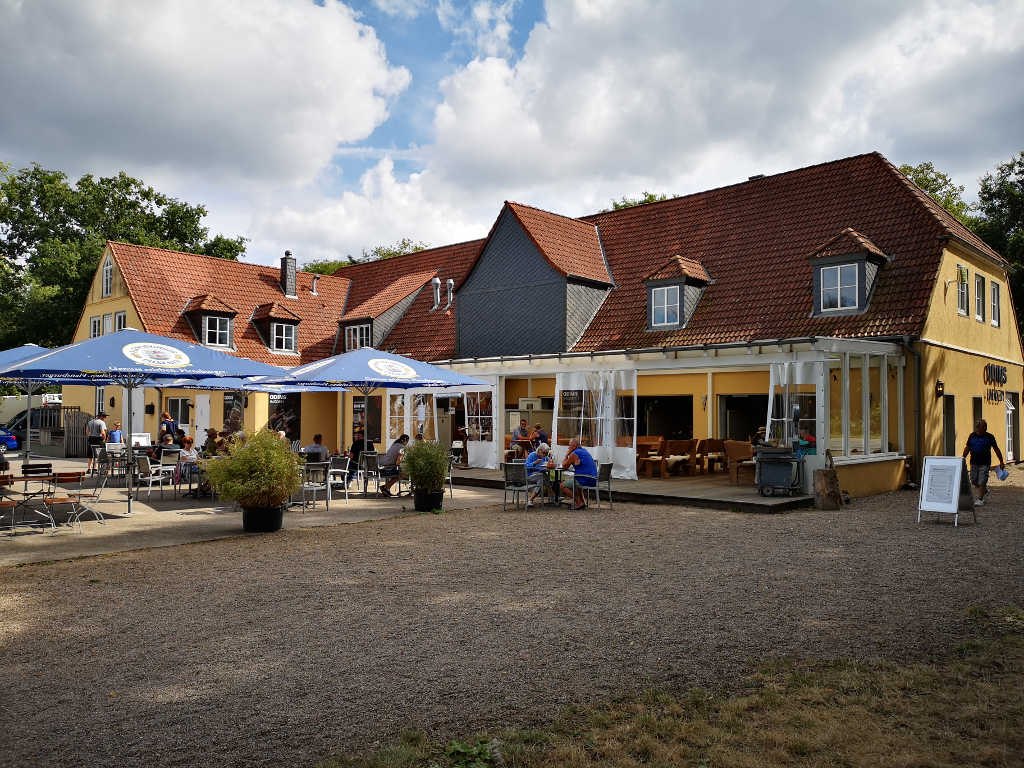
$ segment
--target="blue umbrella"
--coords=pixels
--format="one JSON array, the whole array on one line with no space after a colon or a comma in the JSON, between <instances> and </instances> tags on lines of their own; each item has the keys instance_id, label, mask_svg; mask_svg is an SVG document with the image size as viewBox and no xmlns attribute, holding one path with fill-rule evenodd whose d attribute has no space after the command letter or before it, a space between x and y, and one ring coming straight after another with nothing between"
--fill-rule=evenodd
<instances>
[{"instance_id":1,"label":"blue umbrella","mask_svg":"<svg viewBox=\"0 0 1024 768\"><path fill-rule=\"evenodd\" d=\"M130 329L123 330L68 345L11 363L0 368L0 377L56 384L121 385L130 404L132 391L154 377L197 379L232 376L280 376L281 369L186 342ZM128 513L131 514L132 496L131 478L134 461L133 452L129 451L128 484ZM127 420L128 435L132 432L132 410L129 406Z\"/></svg>"},{"instance_id":2,"label":"blue umbrella","mask_svg":"<svg viewBox=\"0 0 1024 768\"><path fill-rule=\"evenodd\" d=\"M286 376L263 380L263 383L301 384L335 388L347 388L360 392L364 397L364 407L370 391L379 388L446 388L466 386L489 386L487 383L443 368L409 358L368 347L363 347L346 353L296 367L289 370ZM364 447L368 445L368 434L364 430Z\"/></svg>"},{"instance_id":3,"label":"blue umbrella","mask_svg":"<svg viewBox=\"0 0 1024 768\"><path fill-rule=\"evenodd\" d=\"M26 421L26 433L25 456L28 460L31 447L31 429L32 397L35 392L45 385L33 381L15 380L12 383L27 394ZM41 354L47 349L34 344L28 344L0 352L0 368L6 367L19 361Z\"/></svg>"}]
</instances>

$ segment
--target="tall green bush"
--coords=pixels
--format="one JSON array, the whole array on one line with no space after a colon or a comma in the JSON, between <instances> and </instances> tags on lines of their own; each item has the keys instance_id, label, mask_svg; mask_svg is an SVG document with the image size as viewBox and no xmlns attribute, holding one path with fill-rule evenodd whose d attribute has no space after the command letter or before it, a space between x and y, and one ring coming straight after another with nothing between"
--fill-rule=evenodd
<instances>
[{"instance_id":1,"label":"tall green bush","mask_svg":"<svg viewBox=\"0 0 1024 768\"><path fill-rule=\"evenodd\" d=\"M415 489L428 493L436 493L443 490L449 464L449 451L445 446L431 442L413 442L408 446L402 465Z\"/></svg>"},{"instance_id":2,"label":"tall green bush","mask_svg":"<svg viewBox=\"0 0 1024 768\"><path fill-rule=\"evenodd\" d=\"M272 508L281 506L301 485L299 466L302 461L276 433L265 430L261 430L244 442L236 441L230 445L228 457L210 460L207 471L211 482L223 498L236 501L244 508Z\"/></svg>"}]
</instances>

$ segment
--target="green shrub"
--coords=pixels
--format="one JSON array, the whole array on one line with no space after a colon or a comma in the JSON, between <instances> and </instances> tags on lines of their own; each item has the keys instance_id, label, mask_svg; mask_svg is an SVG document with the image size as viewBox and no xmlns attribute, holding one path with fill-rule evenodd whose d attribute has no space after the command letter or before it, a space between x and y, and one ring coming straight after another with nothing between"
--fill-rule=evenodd
<instances>
[{"instance_id":1,"label":"green shrub","mask_svg":"<svg viewBox=\"0 0 1024 768\"><path fill-rule=\"evenodd\" d=\"M247 440L231 442L228 456L210 461L207 470L211 482L223 498L237 501L243 508L272 508L281 506L301 485L299 470L301 460L276 433L265 430L261 430Z\"/></svg>"},{"instance_id":2,"label":"green shrub","mask_svg":"<svg viewBox=\"0 0 1024 768\"><path fill-rule=\"evenodd\" d=\"M430 442L411 442L407 448L402 464L403 468L409 477L414 489L428 493L436 493L443 490L449 464L449 450L441 444Z\"/></svg>"}]
</instances>

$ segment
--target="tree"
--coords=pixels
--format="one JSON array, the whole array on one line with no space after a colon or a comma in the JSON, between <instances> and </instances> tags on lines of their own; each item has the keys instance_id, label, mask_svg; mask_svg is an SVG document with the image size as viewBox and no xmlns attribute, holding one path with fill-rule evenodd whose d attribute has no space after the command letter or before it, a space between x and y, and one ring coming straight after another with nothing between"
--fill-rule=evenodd
<instances>
[{"instance_id":1,"label":"tree","mask_svg":"<svg viewBox=\"0 0 1024 768\"><path fill-rule=\"evenodd\" d=\"M936 169L932 162L923 162L915 166L905 164L900 166L899 170L924 191L934 200L969 228L973 228L975 224L971 206L963 198L964 186L955 184L950 176Z\"/></svg>"},{"instance_id":2,"label":"tree","mask_svg":"<svg viewBox=\"0 0 1024 768\"><path fill-rule=\"evenodd\" d=\"M981 178L979 184L979 199L975 209L979 212L975 228L981 238L1010 262L1010 286L1015 300L1018 328L1024 321L1024 150Z\"/></svg>"},{"instance_id":3,"label":"tree","mask_svg":"<svg viewBox=\"0 0 1024 768\"><path fill-rule=\"evenodd\" d=\"M611 200L611 208L602 209L600 212L607 212L613 210L618 210L648 203L663 201L669 199L669 196L665 194L656 194L645 190L640 198L630 198L624 195L619 201Z\"/></svg>"},{"instance_id":4,"label":"tree","mask_svg":"<svg viewBox=\"0 0 1024 768\"><path fill-rule=\"evenodd\" d=\"M302 268L302 271L327 275L332 275L340 268L356 262L350 258L347 260L317 260L306 263Z\"/></svg>"},{"instance_id":5,"label":"tree","mask_svg":"<svg viewBox=\"0 0 1024 768\"><path fill-rule=\"evenodd\" d=\"M209 230L201 224L208 212L203 205L193 205L161 193L123 172L111 177L83 176L73 185L63 172L46 169L37 164L14 172L7 166L0 166L0 284L4 297L0 302L0 343L9 346L32 342L49 346L69 342L107 239L236 259L245 252L245 238L209 237Z\"/></svg>"},{"instance_id":6,"label":"tree","mask_svg":"<svg viewBox=\"0 0 1024 768\"><path fill-rule=\"evenodd\" d=\"M391 245L379 245L368 251L364 249L362 253L362 261L368 261L381 260L403 255L424 250L430 246L426 242L414 241L409 238L404 238Z\"/></svg>"}]
</instances>

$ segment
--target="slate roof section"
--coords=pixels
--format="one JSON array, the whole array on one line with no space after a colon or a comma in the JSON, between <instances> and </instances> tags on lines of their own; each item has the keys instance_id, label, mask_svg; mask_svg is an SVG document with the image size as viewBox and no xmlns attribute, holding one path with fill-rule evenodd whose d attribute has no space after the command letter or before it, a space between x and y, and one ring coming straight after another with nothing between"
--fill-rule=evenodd
<instances>
[{"instance_id":1,"label":"slate roof section","mask_svg":"<svg viewBox=\"0 0 1024 768\"><path fill-rule=\"evenodd\" d=\"M484 240L474 240L446 246L428 249L381 261L365 262L340 268L333 274L351 281L352 288L348 306L358 306L386 288L398 275L434 271L443 283L451 277L459 286L479 256ZM415 357L424 361L452 359L455 352L455 334L454 307L445 312L438 310L431 312L433 297L431 291L422 291L389 334L379 346L385 350Z\"/></svg>"},{"instance_id":2,"label":"slate roof section","mask_svg":"<svg viewBox=\"0 0 1024 768\"><path fill-rule=\"evenodd\" d=\"M884 253L868 238L849 226L824 243L811 254L810 258L818 259L860 253L867 253L876 256L885 261L889 260L888 256Z\"/></svg>"},{"instance_id":3,"label":"slate roof section","mask_svg":"<svg viewBox=\"0 0 1024 768\"><path fill-rule=\"evenodd\" d=\"M237 314L237 310L215 297L207 294L203 294L190 299L182 312L188 313L200 311L214 312L226 314Z\"/></svg>"},{"instance_id":4,"label":"slate roof section","mask_svg":"<svg viewBox=\"0 0 1024 768\"><path fill-rule=\"evenodd\" d=\"M341 322L366 319L375 319L413 293L438 274L437 269L416 272L404 275L395 280L367 299L340 318Z\"/></svg>"},{"instance_id":5,"label":"slate roof section","mask_svg":"<svg viewBox=\"0 0 1024 768\"><path fill-rule=\"evenodd\" d=\"M257 307L277 302L300 319L298 338L301 362L311 362L331 355L337 330L337 320L344 306L350 283L344 277L319 276L316 295L311 293L313 274L302 272L297 273L297 299L284 299L281 292L279 268L116 242L108 242L129 293L142 321L142 330L195 343L196 339L182 310L191 297L210 296L237 310L234 323L235 344L239 355L270 364L289 367L298 363L295 357L286 358L270 352L249 319Z\"/></svg>"},{"instance_id":6,"label":"slate roof section","mask_svg":"<svg viewBox=\"0 0 1024 768\"><path fill-rule=\"evenodd\" d=\"M694 280L709 283L711 279L704 267L698 260L676 254L671 257L666 262L644 278L644 282L681 278L690 278Z\"/></svg>"},{"instance_id":7,"label":"slate roof section","mask_svg":"<svg viewBox=\"0 0 1024 768\"><path fill-rule=\"evenodd\" d=\"M594 224L552 213L527 205L506 201L506 205L548 262L560 273L568 277L578 277L607 285L613 282L606 263L598 231Z\"/></svg>"}]
</instances>

